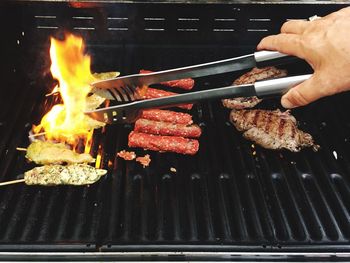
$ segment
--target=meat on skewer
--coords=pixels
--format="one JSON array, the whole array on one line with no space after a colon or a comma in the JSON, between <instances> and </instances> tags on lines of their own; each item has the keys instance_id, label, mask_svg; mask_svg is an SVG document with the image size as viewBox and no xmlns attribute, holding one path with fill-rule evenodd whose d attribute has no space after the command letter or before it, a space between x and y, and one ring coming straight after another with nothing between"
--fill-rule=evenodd
<instances>
[{"instance_id":1,"label":"meat on skewer","mask_svg":"<svg viewBox=\"0 0 350 263\"><path fill-rule=\"evenodd\" d=\"M135 122L135 126L134 131L158 135L162 135L177 136L183 137L196 138L200 137L201 133L201 128L197 125L189 125L172 123L156 121L144 119L139 119Z\"/></svg>"},{"instance_id":2,"label":"meat on skewer","mask_svg":"<svg viewBox=\"0 0 350 263\"><path fill-rule=\"evenodd\" d=\"M298 129L296 119L291 115L289 111L283 112L279 110L269 111L271 110L232 110L230 116L230 120L237 129L243 132L244 137L255 142L265 148L270 149L287 149L294 152L298 152L305 147L313 147L314 150L318 150L319 146L315 144L311 135Z\"/></svg>"},{"instance_id":3,"label":"meat on skewer","mask_svg":"<svg viewBox=\"0 0 350 263\"><path fill-rule=\"evenodd\" d=\"M47 186L64 185L85 185L92 184L98 181L101 177L107 173L107 171L103 169L98 169L86 164L73 164L65 166L55 164L57 165L47 165L34 168L24 173L24 182L28 185L43 185Z\"/></svg>"},{"instance_id":4,"label":"meat on skewer","mask_svg":"<svg viewBox=\"0 0 350 263\"><path fill-rule=\"evenodd\" d=\"M141 115L140 118L156 121L161 121L165 122L181 124L185 124L189 125L193 123L192 117L190 114L186 113L178 112L167 110L154 109L150 109L148 110L143 110Z\"/></svg>"},{"instance_id":5,"label":"meat on skewer","mask_svg":"<svg viewBox=\"0 0 350 263\"><path fill-rule=\"evenodd\" d=\"M38 164L46 165L47 164L59 164L66 163L70 164L77 163L91 163L95 161L90 154L86 153L79 154L74 152L68 148L64 143L55 143L44 141L37 140L30 144L27 149L26 158Z\"/></svg>"},{"instance_id":6,"label":"meat on skewer","mask_svg":"<svg viewBox=\"0 0 350 263\"><path fill-rule=\"evenodd\" d=\"M128 143L129 147L138 147L150 150L164 152L174 152L182 154L194 155L199 150L199 144L198 140L181 137L173 136L164 136L142 133L132 131L129 135L129 141Z\"/></svg>"},{"instance_id":7,"label":"meat on skewer","mask_svg":"<svg viewBox=\"0 0 350 263\"><path fill-rule=\"evenodd\" d=\"M162 85L175 88L180 88L186 90L190 90L193 88L194 84L195 83L193 79L189 78L185 78L187 79L174 80L160 83L162 84ZM141 69L140 72L142 74L146 74L151 73L154 71L145 70Z\"/></svg>"}]
</instances>

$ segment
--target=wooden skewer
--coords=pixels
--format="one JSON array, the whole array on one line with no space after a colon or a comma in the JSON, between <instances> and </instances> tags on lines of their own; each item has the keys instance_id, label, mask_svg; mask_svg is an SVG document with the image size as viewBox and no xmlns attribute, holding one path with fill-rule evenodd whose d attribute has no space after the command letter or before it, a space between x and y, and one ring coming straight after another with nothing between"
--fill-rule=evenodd
<instances>
[{"instance_id":1,"label":"wooden skewer","mask_svg":"<svg viewBox=\"0 0 350 263\"><path fill-rule=\"evenodd\" d=\"M1 182L0 185L1 186L9 185L14 184L25 182L25 181L24 177L23 179L19 179L5 182Z\"/></svg>"},{"instance_id":2,"label":"wooden skewer","mask_svg":"<svg viewBox=\"0 0 350 263\"><path fill-rule=\"evenodd\" d=\"M59 91L54 91L56 92L52 92L45 95L45 97L54 96L59 94Z\"/></svg>"},{"instance_id":3,"label":"wooden skewer","mask_svg":"<svg viewBox=\"0 0 350 263\"><path fill-rule=\"evenodd\" d=\"M28 135L29 138L39 137L44 135L47 133L45 132L40 132L42 133L32 134Z\"/></svg>"},{"instance_id":4,"label":"wooden skewer","mask_svg":"<svg viewBox=\"0 0 350 263\"><path fill-rule=\"evenodd\" d=\"M17 147L16 150L21 151L25 151L26 153L27 149L28 148Z\"/></svg>"}]
</instances>

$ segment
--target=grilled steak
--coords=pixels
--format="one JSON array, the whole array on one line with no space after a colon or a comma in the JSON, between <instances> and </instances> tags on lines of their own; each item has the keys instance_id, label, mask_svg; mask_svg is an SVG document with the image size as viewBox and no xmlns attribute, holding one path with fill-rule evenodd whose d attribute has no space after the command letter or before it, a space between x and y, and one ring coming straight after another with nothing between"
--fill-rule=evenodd
<instances>
[{"instance_id":1,"label":"grilled steak","mask_svg":"<svg viewBox=\"0 0 350 263\"><path fill-rule=\"evenodd\" d=\"M237 129L243 132L244 137L255 142L265 148L272 149L287 149L294 152L298 152L304 147L312 147L315 151L320 147L315 144L311 135L302 131L297 128L297 120L291 115L289 111L283 112L279 110L269 111L271 110L232 110L230 116L230 120Z\"/></svg>"},{"instance_id":2,"label":"grilled steak","mask_svg":"<svg viewBox=\"0 0 350 263\"><path fill-rule=\"evenodd\" d=\"M237 79L233 82L233 85L237 85L250 84L257 82L256 81L268 79L273 78L283 77L287 75L287 71L278 69L274 67L267 67L259 69L254 68ZM238 109L251 108L255 106L262 101L262 100L255 96L251 97L242 97L238 98L226 99L222 100L224 107L232 109Z\"/></svg>"}]
</instances>

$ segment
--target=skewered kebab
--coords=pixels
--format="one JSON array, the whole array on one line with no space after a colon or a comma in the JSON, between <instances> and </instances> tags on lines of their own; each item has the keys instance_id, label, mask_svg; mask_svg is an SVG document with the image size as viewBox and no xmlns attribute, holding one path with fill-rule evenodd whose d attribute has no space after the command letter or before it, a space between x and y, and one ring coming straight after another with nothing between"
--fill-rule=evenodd
<instances>
[{"instance_id":1,"label":"skewered kebab","mask_svg":"<svg viewBox=\"0 0 350 263\"><path fill-rule=\"evenodd\" d=\"M86 101L85 110L88 111L93 110L99 107L106 99L93 93L93 89L91 94L86 97ZM97 121L98 120L93 119L88 116L84 116L84 121L89 130L97 129L105 126L105 123ZM112 78L119 76L120 72L104 72L100 73L93 73L92 76L98 80L102 80ZM60 88L57 85L54 90L50 93L45 96L48 96L59 93Z\"/></svg>"},{"instance_id":2,"label":"skewered kebab","mask_svg":"<svg viewBox=\"0 0 350 263\"><path fill-rule=\"evenodd\" d=\"M233 85L237 85L250 84L257 82L256 81L268 79L273 78L283 77L287 75L287 71L285 70L278 69L274 67L266 67L261 69L257 68L254 68L250 71L244 74L233 82ZM227 99L222 100L224 107L232 109L238 109L251 108L255 106L262 101L262 100L255 96L251 97L246 97Z\"/></svg>"},{"instance_id":3,"label":"skewered kebab","mask_svg":"<svg viewBox=\"0 0 350 263\"><path fill-rule=\"evenodd\" d=\"M47 165L39 167L36 167L29 171L25 172L24 177L25 183L28 185L44 185L48 186L61 185L83 185L92 184L99 180L101 177L107 173L107 171L103 169L97 169L89 165L85 164L74 164L65 166L61 165Z\"/></svg>"},{"instance_id":4,"label":"skewered kebab","mask_svg":"<svg viewBox=\"0 0 350 263\"><path fill-rule=\"evenodd\" d=\"M86 111L90 111L95 109L99 107L102 103L104 103L106 99L98 95L93 93L93 89L91 94L87 97L86 98L86 102L85 109ZM89 130L97 129L105 126L105 123L96 120L91 118L88 116L84 116L85 120L84 120L87 125L88 128L89 126ZM93 75L96 79L101 80L112 78L119 76L120 72L104 72L100 73L94 73Z\"/></svg>"},{"instance_id":5,"label":"skewered kebab","mask_svg":"<svg viewBox=\"0 0 350 263\"><path fill-rule=\"evenodd\" d=\"M47 186L62 185L83 185L92 184L98 181L101 177L107 173L107 171L103 169L98 169L86 164L72 164L67 166L59 165L47 165L34 168L24 173L24 182L28 185L43 185Z\"/></svg>"},{"instance_id":6,"label":"skewered kebab","mask_svg":"<svg viewBox=\"0 0 350 263\"><path fill-rule=\"evenodd\" d=\"M280 149L284 148L294 152L298 152L305 147L312 147L315 151L320 147L315 144L311 135L298 129L296 119L291 115L289 111L283 112L279 110L269 111L271 110L232 110L230 116L230 120L237 129L243 132L244 137L255 142L265 148L272 149Z\"/></svg>"},{"instance_id":7,"label":"skewered kebab","mask_svg":"<svg viewBox=\"0 0 350 263\"><path fill-rule=\"evenodd\" d=\"M56 164L51 165L47 165L34 168L24 173L24 178L16 180L5 182L0 183L0 186L21 183L23 182L27 185L57 186L58 185L87 185L92 184L98 181L101 177L107 173L107 170L102 169L98 169L86 164L73 164L65 166Z\"/></svg>"},{"instance_id":8,"label":"skewered kebab","mask_svg":"<svg viewBox=\"0 0 350 263\"><path fill-rule=\"evenodd\" d=\"M86 111L90 111L95 109L99 107L102 103L104 103L106 99L96 94L92 93L91 95L86 98L86 102L85 109Z\"/></svg>"},{"instance_id":9,"label":"skewered kebab","mask_svg":"<svg viewBox=\"0 0 350 263\"><path fill-rule=\"evenodd\" d=\"M80 154L76 153L69 149L67 147L64 143L55 143L43 141L38 141L31 143L27 149L26 158L38 164L46 165L47 164L59 164L66 163L70 164L77 163L91 163L95 161L90 154L86 153Z\"/></svg>"},{"instance_id":10,"label":"skewered kebab","mask_svg":"<svg viewBox=\"0 0 350 263\"><path fill-rule=\"evenodd\" d=\"M92 94L86 98L86 104L85 109L86 111L90 111L95 109L101 105L106 99L94 93L93 94L93 90L92 90ZM92 75L98 80L103 80L111 78L115 78L119 76L121 74L118 72L104 72L100 73L93 73Z\"/></svg>"}]
</instances>

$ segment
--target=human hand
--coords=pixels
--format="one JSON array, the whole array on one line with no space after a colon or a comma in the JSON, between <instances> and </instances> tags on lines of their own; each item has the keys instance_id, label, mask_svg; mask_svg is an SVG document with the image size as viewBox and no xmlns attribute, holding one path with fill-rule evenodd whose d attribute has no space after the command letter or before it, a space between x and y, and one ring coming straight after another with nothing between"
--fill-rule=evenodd
<instances>
[{"instance_id":1,"label":"human hand","mask_svg":"<svg viewBox=\"0 0 350 263\"><path fill-rule=\"evenodd\" d=\"M282 106L286 108L292 108L305 105L320 98L342 92L350 89L350 42L349 38L350 32L350 7L347 7L324 17L313 21L293 20L284 23L281 29L281 34L269 36L261 40L257 47L258 50L274 50L291 55L299 57L305 60L310 64L314 71L312 77L306 81L289 90L281 99Z\"/></svg>"}]
</instances>

